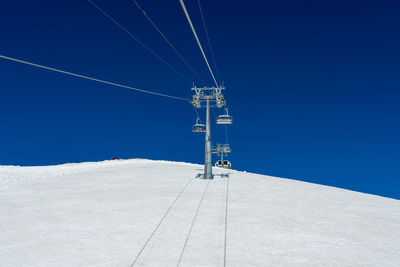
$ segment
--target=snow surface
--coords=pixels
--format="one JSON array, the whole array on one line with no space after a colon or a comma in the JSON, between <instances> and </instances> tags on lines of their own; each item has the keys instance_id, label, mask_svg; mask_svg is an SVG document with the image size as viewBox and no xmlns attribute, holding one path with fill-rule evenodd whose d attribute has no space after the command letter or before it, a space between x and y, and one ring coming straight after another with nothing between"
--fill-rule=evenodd
<instances>
[{"instance_id":1,"label":"snow surface","mask_svg":"<svg viewBox=\"0 0 400 267\"><path fill-rule=\"evenodd\" d=\"M184 186L201 169L200 165L173 162L142 160L111 161L40 167L0 166L0 266L130 266L138 253L170 205ZM392 199L288 179L231 171L229 190L227 243L227 266L400 266L400 201ZM216 178L210 182L185 250L181 266L223 266L224 250L226 179ZM200 199L209 181L197 179L191 182L186 190L177 201L139 258L135 266L176 266Z\"/></svg>"}]
</instances>

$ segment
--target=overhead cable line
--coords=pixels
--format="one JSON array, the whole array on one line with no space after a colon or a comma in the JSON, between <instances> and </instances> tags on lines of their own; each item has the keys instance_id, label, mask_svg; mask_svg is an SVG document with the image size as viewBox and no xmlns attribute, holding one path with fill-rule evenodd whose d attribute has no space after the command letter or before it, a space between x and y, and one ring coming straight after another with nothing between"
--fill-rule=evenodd
<instances>
[{"instance_id":1,"label":"overhead cable line","mask_svg":"<svg viewBox=\"0 0 400 267\"><path fill-rule=\"evenodd\" d=\"M178 56L182 61L190 70L200 81L204 82L203 80L198 74L187 61L182 55L168 39L161 31L158 27L145 11L139 4L136 0L132 0L147 19L152 25L159 33L166 42L171 48Z\"/></svg>"},{"instance_id":2,"label":"overhead cable line","mask_svg":"<svg viewBox=\"0 0 400 267\"><path fill-rule=\"evenodd\" d=\"M77 77L85 79L102 83L110 85L124 88L144 93L175 99L187 101L190 101L190 99L174 96L169 95L155 92L136 88L129 86L111 82L99 79L70 72L50 67L45 66L22 60L2 55L0 55L0 58L20 63L27 65L33 66L44 69Z\"/></svg>"},{"instance_id":3,"label":"overhead cable line","mask_svg":"<svg viewBox=\"0 0 400 267\"><path fill-rule=\"evenodd\" d=\"M132 267L135 265L141 254L148 244L164 220L167 216L174 205L187 188L195 178L192 178L187 182L174 200L170 205L157 225L146 241L145 243L135 258L131 266Z\"/></svg>"},{"instance_id":4,"label":"overhead cable line","mask_svg":"<svg viewBox=\"0 0 400 267\"><path fill-rule=\"evenodd\" d=\"M190 83L192 82L183 75L183 74L173 67L168 63L148 46L135 36L123 26L107 13L92 1L88 0L89 4L90 3L105 16L109 19L133 39L136 41L147 50L161 62L173 71L180 76L186 81Z\"/></svg>"},{"instance_id":5,"label":"overhead cable line","mask_svg":"<svg viewBox=\"0 0 400 267\"><path fill-rule=\"evenodd\" d=\"M200 11L201 16L203 23L206 35L208 41L209 49L210 47L210 52L212 57L213 63L216 73L217 79L220 80L220 77L217 66L214 53L209 36L205 20L203 14L202 7L200 1L201 0L198 0L198 4Z\"/></svg>"},{"instance_id":6,"label":"overhead cable line","mask_svg":"<svg viewBox=\"0 0 400 267\"><path fill-rule=\"evenodd\" d=\"M195 37L199 47L201 51L207 65L213 79L217 87L218 87L218 84L213 73L209 63L203 49L193 25L183 0L179 0L183 10L185 14L189 24Z\"/></svg>"}]
</instances>

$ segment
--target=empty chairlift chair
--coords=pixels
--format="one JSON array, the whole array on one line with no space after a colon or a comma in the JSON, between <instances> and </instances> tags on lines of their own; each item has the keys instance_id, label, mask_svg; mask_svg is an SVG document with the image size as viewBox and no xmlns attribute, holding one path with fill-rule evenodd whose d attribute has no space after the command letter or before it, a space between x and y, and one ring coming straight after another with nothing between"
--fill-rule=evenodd
<instances>
[{"instance_id":1,"label":"empty chairlift chair","mask_svg":"<svg viewBox=\"0 0 400 267\"><path fill-rule=\"evenodd\" d=\"M232 124L233 119L232 118L228 113L228 109L226 109L226 114L222 115L219 115L216 119L216 123L220 125L228 125Z\"/></svg>"},{"instance_id":2,"label":"empty chairlift chair","mask_svg":"<svg viewBox=\"0 0 400 267\"><path fill-rule=\"evenodd\" d=\"M194 124L192 128L192 132L196 132L194 133L201 132L206 132L206 126L203 124L199 123L199 118L197 118L197 120L195 124Z\"/></svg>"}]
</instances>

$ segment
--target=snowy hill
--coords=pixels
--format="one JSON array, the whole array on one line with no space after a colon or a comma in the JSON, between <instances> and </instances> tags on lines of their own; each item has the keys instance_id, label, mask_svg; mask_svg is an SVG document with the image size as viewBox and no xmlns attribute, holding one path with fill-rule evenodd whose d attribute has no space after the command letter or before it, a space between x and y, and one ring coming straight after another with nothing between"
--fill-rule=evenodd
<instances>
[{"instance_id":1,"label":"snowy hill","mask_svg":"<svg viewBox=\"0 0 400 267\"><path fill-rule=\"evenodd\" d=\"M181 266L224 266L225 226L227 179L217 178L211 181L192 179L202 166L193 164L144 160L123 160L39 167L0 166L0 266L131 266L136 258L135 266L176 266L181 257ZM400 201L351 191L292 180L240 172L230 171L226 244L226 266L400 266Z\"/></svg>"}]
</instances>

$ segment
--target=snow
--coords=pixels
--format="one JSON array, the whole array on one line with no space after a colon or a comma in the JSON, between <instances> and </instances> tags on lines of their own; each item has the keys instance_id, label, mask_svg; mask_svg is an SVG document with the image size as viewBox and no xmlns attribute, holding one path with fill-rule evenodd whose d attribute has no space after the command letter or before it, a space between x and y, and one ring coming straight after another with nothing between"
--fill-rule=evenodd
<instances>
[{"instance_id":1,"label":"snow","mask_svg":"<svg viewBox=\"0 0 400 267\"><path fill-rule=\"evenodd\" d=\"M36 167L0 166L0 266L130 266L152 232L185 184L200 171L201 165L163 161L139 160L109 161ZM400 201L336 188L286 179L235 171L231 171L229 188L227 247L227 266L400 266ZM223 266L224 256L226 178L217 178L211 181L194 179L174 205L140 256L135 266L176 266L204 189L209 185L182 258L181 266Z\"/></svg>"}]
</instances>

